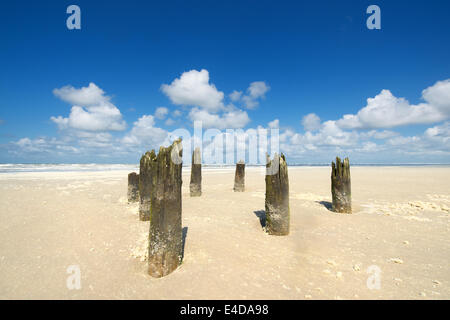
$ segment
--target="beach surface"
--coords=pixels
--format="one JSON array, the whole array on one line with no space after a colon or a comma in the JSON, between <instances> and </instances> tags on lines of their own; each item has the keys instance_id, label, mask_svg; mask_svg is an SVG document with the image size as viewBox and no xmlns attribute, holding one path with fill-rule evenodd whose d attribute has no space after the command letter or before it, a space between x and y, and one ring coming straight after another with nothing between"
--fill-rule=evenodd
<instances>
[{"instance_id":1,"label":"beach surface","mask_svg":"<svg viewBox=\"0 0 450 320\"><path fill-rule=\"evenodd\" d=\"M0 173L0 299L450 299L450 167L357 167L351 169L352 180L353 214L339 214L331 212L330 167L289 167L291 225L289 236L268 236L263 230L265 189L264 168L246 168L246 191L242 193L233 192L234 168L208 169L203 170L203 195L194 199L189 196L189 168L183 168L183 224L185 239L183 263L176 271L164 278L156 279L147 275L146 251L149 223L138 221L138 204L127 204L127 170L76 172L17 172ZM66 286L74 268L81 272L80 289Z\"/></svg>"}]
</instances>

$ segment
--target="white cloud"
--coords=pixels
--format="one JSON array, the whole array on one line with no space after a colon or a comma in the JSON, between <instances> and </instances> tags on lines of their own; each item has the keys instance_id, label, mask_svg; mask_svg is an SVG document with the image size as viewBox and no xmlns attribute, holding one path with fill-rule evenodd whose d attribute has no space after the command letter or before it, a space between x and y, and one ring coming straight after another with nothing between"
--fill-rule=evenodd
<instances>
[{"instance_id":1,"label":"white cloud","mask_svg":"<svg viewBox=\"0 0 450 320\"><path fill-rule=\"evenodd\" d=\"M344 115L343 118L337 121L338 126L344 129L362 129L389 128L399 126L415 124L428 124L443 121L450 117L450 80L441 81L422 91L422 96L426 103L421 103L417 105L411 105L405 98L397 98L388 90L382 90L376 97L367 99L367 106L361 109L356 115L350 114Z\"/></svg>"},{"instance_id":2,"label":"white cloud","mask_svg":"<svg viewBox=\"0 0 450 320\"><path fill-rule=\"evenodd\" d=\"M371 131L361 133L360 135L363 137L379 139L385 139L394 137L399 135L398 133L393 131L387 130L380 131L374 130L369 130Z\"/></svg>"},{"instance_id":3,"label":"white cloud","mask_svg":"<svg viewBox=\"0 0 450 320\"><path fill-rule=\"evenodd\" d=\"M422 91L422 95L425 101L426 101L440 111L448 116L450 113L450 79L445 80L437 82L432 86Z\"/></svg>"},{"instance_id":4,"label":"white cloud","mask_svg":"<svg viewBox=\"0 0 450 320\"><path fill-rule=\"evenodd\" d=\"M314 162L320 161L320 159L330 159L337 155L350 155L352 159L357 159L361 162L370 163L377 162L392 163L399 162L403 163L418 162L426 162L431 163L442 162L447 163L450 155L450 122L428 128L423 134L411 136L402 136L397 132L386 130L380 131L374 130L366 131L344 130L338 126L336 121L327 121L322 123L319 130L315 133L308 131L304 135L288 129L280 133L280 148L291 160L304 159Z\"/></svg>"},{"instance_id":5,"label":"white cloud","mask_svg":"<svg viewBox=\"0 0 450 320\"><path fill-rule=\"evenodd\" d=\"M78 105L87 106L96 105L100 103L109 101L110 98L104 95L104 91L98 87L98 86L91 82L88 87L84 87L77 89L72 86L65 86L59 89L54 89L53 91L54 95L58 97L62 100L74 105Z\"/></svg>"},{"instance_id":6,"label":"white cloud","mask_svg":"<svg viewBox=\"0 0 450 320\"><path fill-rule=\"evenodd\" d=\"M155 112L154 116L158 119L164 119L167 115L169 112L169 110L167 108L163 107L158 107Z\"/></svg>"},{"instance_id":7,"label":"white cloud","mask_svg":"<svg viewBox=\"0 0 450 320\"><path fill-rule=\"evenodd\" d=\"M279 119L274 119L274 120L268 123L269 128L279 128Z\"/></svg>"},{"instance_id":8,"label":"white cloud","mask_svg":"<svg viewBox=\"0 0 450 320\"><path fill-rule=\"evenodd\" d=\"M12 143L12 145L18 147L18 149L9 150L11 153L16 154L27 153L27 155L34 154L48 154L46 155L64 154L68 152L71 153L79 153L79 149L73 146L67 144L67 142L59 140L55 138L40 137L35 139L31 139L27 137Z\"/></svg>"},{"instance_id":9,"label":"white cloud","mask_svg":"<svg viewBox=\"0 0 450 320\"><path fill-rule=\"evenodd\" d=\"M424 135L429 138L438 138L436 137L443 138L447 142L450 138L450 122L445 122L444 124L436 126L429 128L425 131Z\"/></svg>"},{"instance_id":10,"label":"white cloud","mask_svg":"<svg viewBox=\"0 0 450 320\"><path fill-rule=\"evenodd\" d=\"M155 121L153 115L144 115L134 122L133 127L129 133L122 139L122 142L128 145L144 145L150 147L154 147L158 146L165 141L168 136L168 132L161 128L155 127Z\"/></svg>"},{"instance_id":11,"label":"white cloud","mask_svg":"<svg viewBox=\"0 0 450 320\"><path fill-rule=\"evenodd\" d=\"M106 132L92 132L80 131L76 131L74 134L77 140L77 144L80 146L90 148L94 148L98 150L98 148L113 148L115 142L111 134Z\"/></svg>"},{"instance_id":12,"label":"white cloud","mask_svg":"<svg viewBox=\"0 0 450 320\"><path fill-rule=\"evenodd\" d=\"M253 109L257 107L259 104L260 103L256 100L255 100L249 96L246 95L242 97L242 100L244 104L245 108L249 109Z\"/></svg>"},{"instance_id":13,"label":"white cloud","mask_svg":"<svg viewBox=\"0 0 450 320\"><path fill-rule=\"evenodd\" d=\"M234 90L230 95L229 93L229 96L231 100L231 101L235 102L240 100L243 93L241 92L243 91L238 91Z\"/></svg>"},{"instance_id":14,"label":"white cloud","mask_svg":"<svg viewBox=\"0 0 450 320\"><path fill-rule=\"evenodd\" d=\"M350 156L351 160L366 163L378 160L382 162L447 162L450 157L450 121L444 122L450 115L450 80L441 81L422 91L423 103L412 105L404 98L396 98L388 89L373 98L368 99L367 105L356 114L346 115L336 121L322 121L314 112L306 115L301 122L305 130L304 134L291 129L280 130L280 151L284 152L290 162L327 162L337 155ZM170 112L166 107L157 108L154 115L144 115L134 122L131 130L121 135L110 132L125 130L125 123L119 110L98 86L92 83L86 87L78 89L68 86L54 90L55 95L66 101L74 104L68 117L59 116L51 118L62 130L59 138L23 138L6 145L0 145L9 154L30 156L39 155L35 158L41 160L57 155L65 159L84 159L87 155L90 159L127 157L129 159L147 150L168 144L170 132L156 126L155 119L162 119L168 127L175 123L173 119L177 118L179 124L183 120L202 121L204 129L210 128L225 129L240 129L246 127L250 121L247 112L237 108L232 104L224 104L223 96L218 98L220 108L191 104L192 108L183 109L187 119L179 119L183 114L181 110ZM244 105L254 107L269 89L264 82L253 82L245 92L234 91L226 98ZM421 133L411 136L403 136L397 132L383 129L402 125L438 122ZM186 73L167 87L178 90L187 80L182 78ZM268 123L268 128L279 128L279 118ZM245 133L267 130L259 126L255 128L248 128ZM209 84L209 76L206 70L206 85L218 92L213 85ZM245 142L238 143L240 150L250 142L247 136ZM204 145L206 150L211 149L215 144ZM203 72L194 71L198 77ZM222 138L228 136L223 132Z\"/></svg>"},{"instance_id":15,"label":"white cloud","mask_svg":"<svg viewBox=\"0 0 450 320\"><path fill-rule=\"evenodd\" d=\"M226 112L221 115L209 113L208 111L201 109L197 108L193 108L189 114L189 118L193 121L202 121L203 128L212 128L223 129L230 128L228 129L243 128L248 124L250 120L248 116L247 112L237 109L227 112Z\"/></svg>"},{"instance_id":16,"label":"white cloud","mask_svg":"<svg viewBox=\"0 0 450 320\"><path fill-rule=\"evenodd\" d=\"M304 116L301 122L306 132L307 131L315 131L319 129L320 127L320 119L315 113L311 113L305 116Z\"/></svg>"},{"instance_id":17,"label":"white cloud","mask_svg":"<svg viewBox=\"0 0 450 320\"><path fill-rule=\"evenodd\" d=\"M174 104L191 106L204 108L210 112L216 112L223 108L224 93L216 89L215 85L209 83L209 72L203 68L201 71L193 70L184 73L178 78L173 81L170 85L164 84L160 87L164 94L165 93Z\"/></svg>"},{"instance_id":18,"label":"white cloud","mask_svg":"<svg viewBox=\"0 0 450 320\"><path fill-rule=\"evenodd\" d=\"M180 117L182 114L183 113L179 110L175 110L172 112L172 116L175 117Z\"/></svg>"},{"instance_id":19,"label":"white cloud","mask_svg":"<svg viewBox=\"0 0 450 320\"><path fill-rule=\"evenodd\" d=\"M356 132L342 130L337 126L335 121L327 121L319 126L320 128L317 132L307 131L304 134L296 133L290 130L280 133L280 143L289 149L294 146L300 151L305 149L312 150L318 147L340 147L356 145L359 138Z\"/></svg>"},{"instance_id":20,"label":"white cloud","mask_svg":"<svg viewBox=\"0 0 450 320\"><path fill-rule=\"evenodd\" d=\"M252 82L247 90L248 90L249 94L249 96L255 99L257 99L263 97L268 90L269 92L270 87L263 81L254 81L256 82Z\"/></svg>"},{"instance_id":21,"label":"white cloud","mask_svg":"<svg viewBox=\"0 0 450 320\"><path fill-rule=\"evenodd\" d=\"M259 104L258 98L259 99L263 98L265 97L265 93L270 90L270 87L263 81L257 81L251 83L247 90L247 94L242 96L240 99L242 100L246 108L251 109L252 109L256 108ZM237 97L237 94L235 94L235 97Z\"/></svg>"},{"instance_id":22,"label":"white cloud","mask_svg":"<svg viewBox=\"0 0 450 320\"><path fill-rule=\"evenodd\" d=\"M402 136L398 136L387 140L386 145L391 147L388 149L393 153L400 153L418 158L428 158L428 162L432 163L437 162L435 156L446 156L446 161L447 163L450 155L450 122L445 122L445 123L426 129L423 135L410 136L406 137ZM415 159L410 157L407 159Z\"/></svg>"},{"instance_id":23,"label":"white cloud","mask_svg":"<svg viewBox=\"0 0 450 320\"><path fill-rule=\"evenodd\" d=\"M364 143L363 146L359 151L366 152L375 152L379 150L378 146L377 144L370 141Z\"/></svg>"},{"instance_id":24,"label":"white cloud","mask_svg":"<svg viewBox=\"0 0 450 320\"><path fill-rule=\"evenodd\" d=\"M126 122L122 119L122 115L119 109L109 101L109 97L104 95L104 91L91 82L88 87L84 87L77 89L71 86L67 86L53 91L56 96L67 102L77 104L72 107L69 117L65 118L61 116L53 117L52 115L51 120L57 124L60 129L67 129L69 128L77 130L94 131L121 131L126 129Z\"/></svg>"},{"instance_id":25,"label":"white cloud","mask_svg":"<svg viewBox=\"0 0 450 320\"><path fill-rule=\"evenodd\" d=\"M64 129L71 128L79 130L94 131L122 131L126 129L126 124L119 110L113 104L104 104L86 108L75 106L72 107L68 118L64 118L61 116L55 117L51 117L51 120L57 124L60 129Z\"/></svg>"},{"instance_id":26,"label":"white cloud","mask_svg":"<svg viewBox=\"0 0 450 320\"><path fill-rule=\"evenodd\" d=\"M244 111L237 108L232 104L224 105L224 96L223 92L217 90L215 86L209 82L209 74L207 70L203 69L201 71L193 70L184 73L169 85L165 84L161 85L161 90L167 95L174 104L190 106L193 107L189 112L187 116L191 121L201 121L204 128L215 128L220 129L231 128L244 128L250 121L248 114ZM248 96L252 100L262 97L269 87L263 82L253 82L248 89ZM237 101L243 98L242 92L234 91L228 97L233 101ZM181 111L177 111L172 114L175 117L181 116ZM173 121L169 121L169 125L173 123Z\"/></svg>"},{"instance_id":27,"label":"white cloud","mask_svg":"<svg viewBox=\"0 0 450 320\"><path fill-rule=\"evenodd\" d=\"M283 143L288 141L295 133L295 132L290 129L287 129L279 133L279 139L280 143Z\"/></svg>"},{"instance_id":28,"label":"white cloud","mask_svg":"<svg viewBox=\"0 0 450 320\"><path fill-rule=\"evenodd\" d=\"M230 100L233 102L242 102L243 106L248 109L252 109L256 108L259 104L258 100L264 98L266 93L271 89L264 81L255 81L250 84L246 91L245 96L242 91L238 91L234 90L229 96Z\"/></svg>"},{"instance_id":29,"label":"white cloud","mask_svg":"<svg viewBox=\"0 0 450 320\"><path fill-rule=\"evenodd\" d=\"M165 125L170 126L174 125L175 123L175 121L173 119L169 118L165 121Z\"/></svg>"},{"instance_id":30,"label":"white cloud","mask_svg":"<svg viewBox=\"0 0 450 320\"><path fill-rule=\"evenodd\" d=\"M23 138L16 142L16 143L18 146L23 147L27 146L32 144L31 140L28 138Z\"/></svg>"}]
</instances>

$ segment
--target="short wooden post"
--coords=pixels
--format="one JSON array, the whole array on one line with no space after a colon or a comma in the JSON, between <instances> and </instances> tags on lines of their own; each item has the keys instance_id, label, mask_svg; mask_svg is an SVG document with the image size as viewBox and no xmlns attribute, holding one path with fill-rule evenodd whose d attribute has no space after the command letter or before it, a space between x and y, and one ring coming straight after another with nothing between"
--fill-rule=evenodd
<instances>
[{"instance_id":1,"label":"short wooden post","mask_svg":"<svg viewBox=\"0 0 450 320\"><path fill-rule=\"evenodd\" d=\"M139 201L139 175L134 172L128 174L128 190L127 194L128 198L128 202L131 203Z\"/></svg>"},{"instance_id":2,"label":"short wooden post","mask_svg":"<svg viewBox=\"0 0 450 320\"><path fill-rule=\"evenodd\" d=\"M141 158L140 163L139 186L140 201L139 212L139 219L142 221L150 221L150 208L152 189L152 181L151 162L156 156L154 150L150 152L146 152Z\"/></svg>"},{"instance_id":3,"label":"short wooden post","mask_svg":"<svg viewBox=\"0 0 450 320\"><path fill-rule=\"evenodd\" d=\"M241 160L236 164L235 177L234 186L233 190L236 192L244 192L245 190L245 162Z\"/></svg>"},{"instance_id":4,"label":"short wooden post","mask_svg":"<svg viewBox=\"0 0 450 320\"><path fill-rule=\"evenodd\" d=\"M191 177L190 184L190 196L193 197L201 196L202 192L202 175L201 154L200 149L198 146L194 151L192 155Z\"/></svg>"},{"instance_id":5,"label":"short wooden post","mask_svg":"<svg viewBox=\"0 0 450 320\"><path fill-rule=\"evenodd\" d=\"M178 139L168 148L161 147L157 156L151 159L152 183L152 188L150 218L149 245L148 272L153 277L162 277L168 275L180 265L182 260L182 194L181 190L182 184L182 148L181 139Z\"/></svg>"},{"instance_id":6,"label":"short wooden post","mask_svg":"<svg viewBox=\"0 0 450 320\"><path fill-rule=\"evenodd\" d=\"M272 235L289 235L290 220L289 197L289 186L287 164L284 155L279 156L275 153L273 161L267 155L266 176L265 178L266 184L265 209L266 213L266 231Z\"/></svg>"},{"instance_id":7,"label":"short wooden post","mask_svg":"<svg viewBox=\"0 0 450 320\"><path fill-rule=\"evenodd\" d=\"M349 159L346 157L342 163L340 157L336 157L336 164L332 162L331 182L332 202L332 209L334 212L345 213L352 213L351 202L351 189L350 168Z\"/></svg>"}]
</instances>

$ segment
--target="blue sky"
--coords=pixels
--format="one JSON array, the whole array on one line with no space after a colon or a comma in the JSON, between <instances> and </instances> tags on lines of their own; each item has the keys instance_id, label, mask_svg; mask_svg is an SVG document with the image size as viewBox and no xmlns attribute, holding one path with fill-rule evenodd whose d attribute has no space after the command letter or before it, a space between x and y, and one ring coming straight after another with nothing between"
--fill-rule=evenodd
<instances>
[{"instance_id":1,"label":"blue sky","mask_svg":"<svg viewBox=\"0 0 450 320\"><path fill-rule=\"evenodd\" d=\"M176 1L19 1L4 3L0 12L0 162L129 162L137 162L142 152L166 143L167 133L178 128L192 130L193 120L204 120L204 127L223 129L280 128L280 148L292 163L327 163L338 154L360 163L450 163L450 40L449 1ZM368 30L366 9L371 3L381 7L381 30ZM68 30L66 8L73 3L81 8L81 30Z\"/></svg>"}]
</instances>

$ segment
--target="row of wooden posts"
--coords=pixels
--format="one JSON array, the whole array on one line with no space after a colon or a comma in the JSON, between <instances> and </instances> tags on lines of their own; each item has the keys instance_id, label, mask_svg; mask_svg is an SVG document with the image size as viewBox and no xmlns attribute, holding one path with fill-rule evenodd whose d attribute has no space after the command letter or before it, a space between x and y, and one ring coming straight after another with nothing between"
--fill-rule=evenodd
<instances>
[{"instance_id":1,"label":"row of wooden posts","mask_svg":"<svg viewBox=\"0 0 450 320\"><path fill-rule=\"evenodd\" d=\"M177 139L167 148L161 147L157 155L154 150L145 154L141 157L139 175L134 172L128 175L128 202L139 202L139 218L143 221L150 221L148 265L148 273L154 277L162 277L172 272L181 264L183 248L182 215L182 161L182 150L181 139ZM288 235L290 223L289 194L289 186L287 164L284 155L275 154L273 159L267 158L265 182L266 182L265 204L266 222L266 232L271 235ZM348 157L342 161L337 156L336 163L332 162L331 184L332 198L332 211L351 214L351 194L350 167ZM201 158L200 149L196 147L192 157L190 188L190 197L196 197L201 196L202 192ZM234 192L245 192L245 164L242 160L236 164L234 187ZM174 157L179 160L174 162Z\"/></svg>"}]
</instances>

